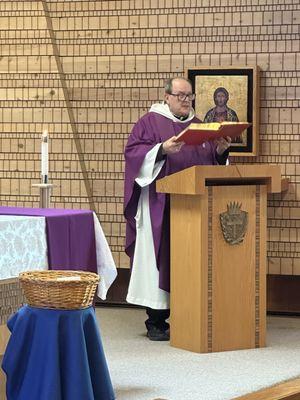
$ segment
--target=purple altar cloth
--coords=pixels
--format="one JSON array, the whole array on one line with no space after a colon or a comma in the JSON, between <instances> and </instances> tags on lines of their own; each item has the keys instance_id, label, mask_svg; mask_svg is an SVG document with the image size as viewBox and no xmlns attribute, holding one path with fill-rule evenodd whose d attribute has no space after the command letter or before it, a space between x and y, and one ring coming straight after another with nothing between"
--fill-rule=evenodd
<instances>
[{"instance_id":1,"label":"purple altar cloth","mask_svg":"<svg viewBox=\"0 0 300 400\"><path fill-rule=\"evenodd\" d=\"M89 210L51 209L34 208L6 207L1 206L0 209L0 215L42 216L46 218L46 231L48 251L48 257L49 269L68 269L88 271L97 273L97 264L95 238L93 212Z\"/></svg>"}]
</instances>

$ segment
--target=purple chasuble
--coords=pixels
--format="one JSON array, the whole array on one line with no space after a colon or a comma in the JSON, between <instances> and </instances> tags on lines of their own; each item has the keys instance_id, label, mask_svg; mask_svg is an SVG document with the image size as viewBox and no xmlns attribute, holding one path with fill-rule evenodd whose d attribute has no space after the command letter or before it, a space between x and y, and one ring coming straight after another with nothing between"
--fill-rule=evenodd
<instances>
[{"instance_id":1,"label":"purple chasuble","mask_svg":"<svg viewBox=\"0 0 300 400\"><path fill-rule=\"evenodd\" d=\"M141 118L134 126L127 143L125 150L125 162L124 215L126 219L126 241L125 248L126 254L130 257L132 265L136 236L135 218L140 194L140 188L135 181L138 175L146 155L156 144L161 143L173 136L177 135L191 123L198 123L202 121L195 117L191 120L185 123L179 122L175 122L164 116L154 112L149 112ZM170 254L169 212L166 200L167 195L163 193L156 193L155 181L149 185L149 204L153 238L156 258L159 271L159 287L164 290L170 291ZM216 158L215 144L211 142L206 142L205 145L194 146L184 145L180 152L166 156L164 164L157 178L158 179L196 165L213 165L218 164Z\"/></svg>"}]
</instances>

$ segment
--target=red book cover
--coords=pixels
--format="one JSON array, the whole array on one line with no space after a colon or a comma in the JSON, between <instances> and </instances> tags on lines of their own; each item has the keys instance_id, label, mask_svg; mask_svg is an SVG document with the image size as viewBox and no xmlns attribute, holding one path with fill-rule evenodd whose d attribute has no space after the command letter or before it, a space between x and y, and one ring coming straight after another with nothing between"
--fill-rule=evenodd
<instances>
[{"instance_id":1,"label":"red book cover","mask_svg":"<svg viewBox=\"0 0 300 400\"><path fill-rule=\"evenodd\" d=\"M251 125L251 123L245 122L226 122L228 121L220 123L193 123L191 124L177 136L176 141L182 141L189 145L198 145L208 141L212 141L221 137L228 137L234 138L240 135L246 129Z\"/></svg>"}]
</instances>

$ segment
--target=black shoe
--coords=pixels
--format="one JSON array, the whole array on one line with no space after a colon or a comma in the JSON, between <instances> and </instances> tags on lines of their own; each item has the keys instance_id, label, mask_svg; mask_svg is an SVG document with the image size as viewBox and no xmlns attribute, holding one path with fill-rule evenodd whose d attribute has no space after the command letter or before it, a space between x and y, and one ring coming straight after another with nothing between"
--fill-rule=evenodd
<instances>
[{"instance_id":1,"label":"black shoe","mask_svg":"<svg viewBox=\"0 0 300 400\"><path fill-rule=\"evenodd\" d=\"M149 340L156 341L168 341L170 340L170 336L169 331L160 330L159 328L155 327L151 327L151 329L147 331L147 338L148 336Z\"/></svg>"}]
</instances>

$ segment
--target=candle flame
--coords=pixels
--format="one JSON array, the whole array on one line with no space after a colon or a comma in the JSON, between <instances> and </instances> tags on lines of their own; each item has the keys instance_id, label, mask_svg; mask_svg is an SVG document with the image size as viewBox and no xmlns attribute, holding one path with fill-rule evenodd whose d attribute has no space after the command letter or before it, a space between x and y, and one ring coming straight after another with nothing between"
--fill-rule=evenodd
<instances>
[{"instance_id":1,"label":"candle flame","mask_svg":"<svg viewBox=\"0 0 300 400\"><path fill-rule=\"evenodd\" d=\"M42 142L48 142L48 130L44 130L42 134Z\"/></svg>"}]
</instances>

